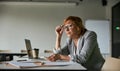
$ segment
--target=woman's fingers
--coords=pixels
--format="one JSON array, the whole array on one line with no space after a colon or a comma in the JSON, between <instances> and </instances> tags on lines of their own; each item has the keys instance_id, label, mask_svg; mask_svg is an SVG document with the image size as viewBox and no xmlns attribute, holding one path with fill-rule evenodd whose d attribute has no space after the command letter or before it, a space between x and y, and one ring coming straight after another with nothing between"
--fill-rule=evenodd
<instances>
[{"instance_id":1,"label":"woman's fingers","mask_svg":"<svg viewBox=\"0 0 120 71\"><path fill-rule=\"evenodd\" d=\"M47 58L47 59L51 61L55 60L54 59L54 55L52 55Z\"/></svg>"},{"instance_id":2,"label":"woman's fingers","mask_svg":"<svg viewBox=\"0 0 120 71\"><path fill-rule=\"evenodd\" d=\"M63 25L60 25L56 27L56 32L59 33L63 32Z\"/></svg>"},{"instance_id":3,"label":"woman's fingers","mask_svg":"<svg viewBox=\"0 0 120 71\"><path fill-rule=\"evenodd\" d=\"M54 54L50 56L49 55L48 60L53 61L59 60L58 59L58 58L57 54Z\"/></svg>"}]
</instances>

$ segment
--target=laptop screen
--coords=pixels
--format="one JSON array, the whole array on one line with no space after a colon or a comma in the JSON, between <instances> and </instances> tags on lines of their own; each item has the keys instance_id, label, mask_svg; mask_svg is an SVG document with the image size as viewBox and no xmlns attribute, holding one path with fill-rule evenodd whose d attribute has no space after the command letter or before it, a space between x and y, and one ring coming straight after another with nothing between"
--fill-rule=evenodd
<instances>
[{"instance_id":1,"label":"laptop screen","mask_svg":"<svg viewBox=\"0 0 120 71\"><path fill-rule=\"evenodd\" d=\"M25 39L25 43L27 52L29 58L33 58L31 55L30 51L32 50L31 43L29 39Z\"/></svg>"},{"instance_id":2,"label":"laptop screen","mask_svg":"<svg viewBox=\"0 0 120 71\"><path fill-rule=\"evenodd\" d=\"M29 39L25 39L26 49L28 50L32 50L31 43Z\"/></svg>"}]
</instances>

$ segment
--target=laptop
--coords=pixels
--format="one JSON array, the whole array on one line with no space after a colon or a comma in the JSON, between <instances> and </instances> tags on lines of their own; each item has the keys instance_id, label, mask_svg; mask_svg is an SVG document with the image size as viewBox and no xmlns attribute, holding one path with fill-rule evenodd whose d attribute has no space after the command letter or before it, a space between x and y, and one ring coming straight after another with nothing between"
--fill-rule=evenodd
<instances>
[{"instance_id":1,"label":"laptop","mask_svg":"<svg viewBox=\"0 0 120 71\"><path fill-rule=\"evenodd\" d=\"M25 39L25 43L28 56L29 59L33 58L31 55L30 51L32 50L31 41L29 39Z\"/></svg>"},{"instance_id":2,"label":"laptop","mask_svg":"<svg viewBox=\"0 0 120 71\"><path fill-rule=\"evenodd\" d=\"M32 49L31 42L29 39L25 39L25 43L28 56L29 59L34 59L33 53L31 52L33 49ZM39 55L37 59L47 60L46 59L46 57L42 56L40 57ZM39 50L38 49L34 49L35 50ZM39 54L39 51L38 52Z\"/></svg>"}]
</instances>

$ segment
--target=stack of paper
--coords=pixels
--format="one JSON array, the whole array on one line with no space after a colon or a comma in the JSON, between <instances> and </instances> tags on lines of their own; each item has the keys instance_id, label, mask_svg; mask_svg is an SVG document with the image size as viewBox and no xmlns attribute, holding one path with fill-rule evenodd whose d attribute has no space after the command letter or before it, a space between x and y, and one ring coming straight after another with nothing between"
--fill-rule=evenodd
<instances>
[{"instance_id":1,"label":"stack of paper","mask_svg":"<svg viewBox=\"0 0 120 71\"><path fill-rule=\"evenodd\" d=\"M73 64L73 62L67 61L58 61L54 62L48 61L44 61L44 66L65 66Z\"/></svg>"},{"instance_id":2,"label":"stack of paper","mask_svg":"<svg viewBox=\"0 0 120 71\"><path fill-rule=\"evenodd\" d=\"M64 66L73 64L73 62L61 61L57 61L53 62L49 61L45 61L41 62L42 61L35 61L37 60L33 61L29 61L25 60L26 61L22 60L18 60L20 61L13 61L7 62L10 64L20 68L27 68L38 67L51 66Z\"/></svg>"},{"instance_id":3,"label":"stack of paper","mask_svg":"<svg viewBox=\"0 0 120 71\"><path fill-rule=\"evenodd\" d=\"M43 62L37 61L9 61L11 62L7 62L10 64L20 68L25 68L38 67L44 64Z\"/></svg>"}]
</instances>

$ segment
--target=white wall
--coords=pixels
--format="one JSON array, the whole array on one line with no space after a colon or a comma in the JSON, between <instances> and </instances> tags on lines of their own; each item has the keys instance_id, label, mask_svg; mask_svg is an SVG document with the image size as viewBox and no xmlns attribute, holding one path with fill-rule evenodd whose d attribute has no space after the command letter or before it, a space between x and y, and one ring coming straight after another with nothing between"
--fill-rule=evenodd
<instances>
[{"instance_id":1,"label":"white wall","mask_svg":"<svg viewBox=\"0 0 120 71\"><path fill-rule=\"evenodd\" d=\"M55 26L56 26L63 23L63 19L68 16L71 15L73 15L81 17L83 20L83 22L88 19L106 19L106 14L105 7L102 6L101 1L97 0L86 0L78 6L64 6L58 5L60 6L54 5L50 5L52 6L46 5L26 5L4 4L0 4L0 49L9 49L13 51L14 52L20 52L21 49L25 49L25 45L24 40L25 38L29 38L31 41L32 47L35 48L39 48L42 53L44 49L51 49L54 47L55 43L55 31L54 33ZM66 37L64 33L62 45L63 47L65 40Z\"/></svg>"},{"instance_id":2,"label":"white wall","mask_svg":"<svg viewBox=\"0 0 120 71\"><path fill-rule=\"evenodd\" d=\"M85 23L85 25L88 30L92 30L92 31L96 32L97 36L97 39L99 47L101 52L104 57L112 55L111 54L111 46L110 39L111 41L110 34L110 21L108 20L86 20Z\"/></svg>"}]
</instances>

